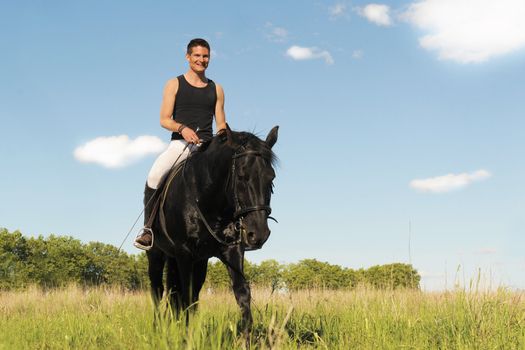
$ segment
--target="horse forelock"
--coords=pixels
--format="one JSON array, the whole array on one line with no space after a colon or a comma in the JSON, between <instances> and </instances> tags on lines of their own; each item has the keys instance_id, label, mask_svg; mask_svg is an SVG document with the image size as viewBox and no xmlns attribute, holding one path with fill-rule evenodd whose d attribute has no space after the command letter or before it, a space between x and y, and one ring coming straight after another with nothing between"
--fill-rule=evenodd
<instances>
[{"instance_id":1,"label":"horse forelock","mask_svg":"<svg viewBox=\"0 0 525 350\"><path fill-rule=\"evenodd\" d=\"M251 150L259 152L264 160L269 164L273 166L277 164L277 157L267 143L254 134L247 132L232 132L234 138L238 138L237 142L240 146L244 146L247 150Z\"/></svg>"}]
</instances>

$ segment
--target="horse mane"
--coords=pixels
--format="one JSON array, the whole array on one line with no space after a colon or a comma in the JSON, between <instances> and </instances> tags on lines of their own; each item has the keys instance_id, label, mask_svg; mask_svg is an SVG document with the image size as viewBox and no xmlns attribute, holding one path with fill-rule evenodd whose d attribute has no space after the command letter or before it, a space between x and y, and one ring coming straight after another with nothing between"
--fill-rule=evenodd
<instances>
[{"instance_id":1,"label":"horse mane","mask_svg":"<svg viewBox=\"0 0 525 350\"><path fill-rule=\"evenodd\" d=\"M205 142L198 148L197 153L201 153L211 155L211 153L223 151L226 146L234 150L240 147L244 147L249 150L253 150L261 153L262 157L265 161L273 166L278 163L277 157L267 143L254 134L249 132L243 132L231 131L231 140L226 141L225 136L215 136L211 139Z\"/></svg>"}]
</instances>

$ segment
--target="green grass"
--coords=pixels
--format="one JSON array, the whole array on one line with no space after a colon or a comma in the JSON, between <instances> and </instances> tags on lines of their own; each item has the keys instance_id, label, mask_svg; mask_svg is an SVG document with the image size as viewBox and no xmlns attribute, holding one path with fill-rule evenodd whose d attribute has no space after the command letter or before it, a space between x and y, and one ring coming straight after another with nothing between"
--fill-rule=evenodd
<instances>
[{"instance_id":1,"label":"green grass","mask_svg":"<svg viewBox=\"0 0 525 350\"><path fill-rule=\"evenodd\" d=\"M252 343L254 348L304 349L525 349L525 304L523 294L501 290L494 292L467 292L463 291L430 293L406 290L386 291L360 289L353 291L304 291L272 295L266 290L255 290L253 307L254 327ZM198 312L193 316L188 329L182 321L163 323L156 332L152 326L153 321L152 306L148 292L132 293L115 290L93 289L85 290L75 287L46 292L36 288L20 292L0 292L0 349L225 349L242 348L244 343L238 331L239 312L231 292L202 293Z\"/></svg>"}]
</instances>

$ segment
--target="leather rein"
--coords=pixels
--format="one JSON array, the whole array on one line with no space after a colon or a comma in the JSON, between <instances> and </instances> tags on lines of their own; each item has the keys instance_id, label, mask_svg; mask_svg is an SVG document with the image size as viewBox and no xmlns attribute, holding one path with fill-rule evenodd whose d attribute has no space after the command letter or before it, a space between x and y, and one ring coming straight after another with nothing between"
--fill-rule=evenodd
<instances>
[{"instance_id":1,"label":"leather rein","mask_svg":"<svg viewBox=\"0 0 525 350\"><path fill-rule=\"evenodd\" d=\"M232 242L228 242L220 238L217 233L211 228L199 207L199 202L197 198L196 203L196 207L200 217L209 232L215 240L224 245L230 246L239 244L247 233L242 221L246 215L252 212L264 210L267 214L268 219L274 220L276 222L278 221L270 215L272 210L270 206L266 205L257 205L242 207L239 200L237 192L236 165L236 160L239 158L250 155L257 156L263 156L260 152L252 150L244 150L244 146L242 146L237 149L232 157L232 163L230 175L228 179L228 183L226 187L228 187L230 177L232 180L232 188L234 200L235 210L233 215L234 227L235 232L238 233L238 238Z\"/></svg>"}]
</instances>

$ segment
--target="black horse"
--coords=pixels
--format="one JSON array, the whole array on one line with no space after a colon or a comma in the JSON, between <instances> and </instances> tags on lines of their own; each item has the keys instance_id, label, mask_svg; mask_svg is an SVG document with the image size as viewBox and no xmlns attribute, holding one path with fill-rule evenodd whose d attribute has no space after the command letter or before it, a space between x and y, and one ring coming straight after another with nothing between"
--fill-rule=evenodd
<instances>
[{"instance_id":1,"label":"black horse","mask_svg":"<svg viewBox=\"0 0 525 350\"><path fill-rule=\"evenodd\" d=\"M269 132L265 141L248 132L234 132L230 130L206 143L188 159L177 175L168 178L165 184L160 212L153 225L155 239L153 247L147 253L152 294L157 318L159 301L164 293L163 270L167 263L167 274L166 287L170 304L176 314L194 309L206 276L209 257L218 257L226 266L231 278L233 290L242 314L241 327L246 336L250 333L252 323L250 286L243 273L244 251L261 248L270 235L267 221L271 212L270 201L275 174L273 167L275 157L271 149L278 139L278 126Z\"/></svg>"}]
</instances>

